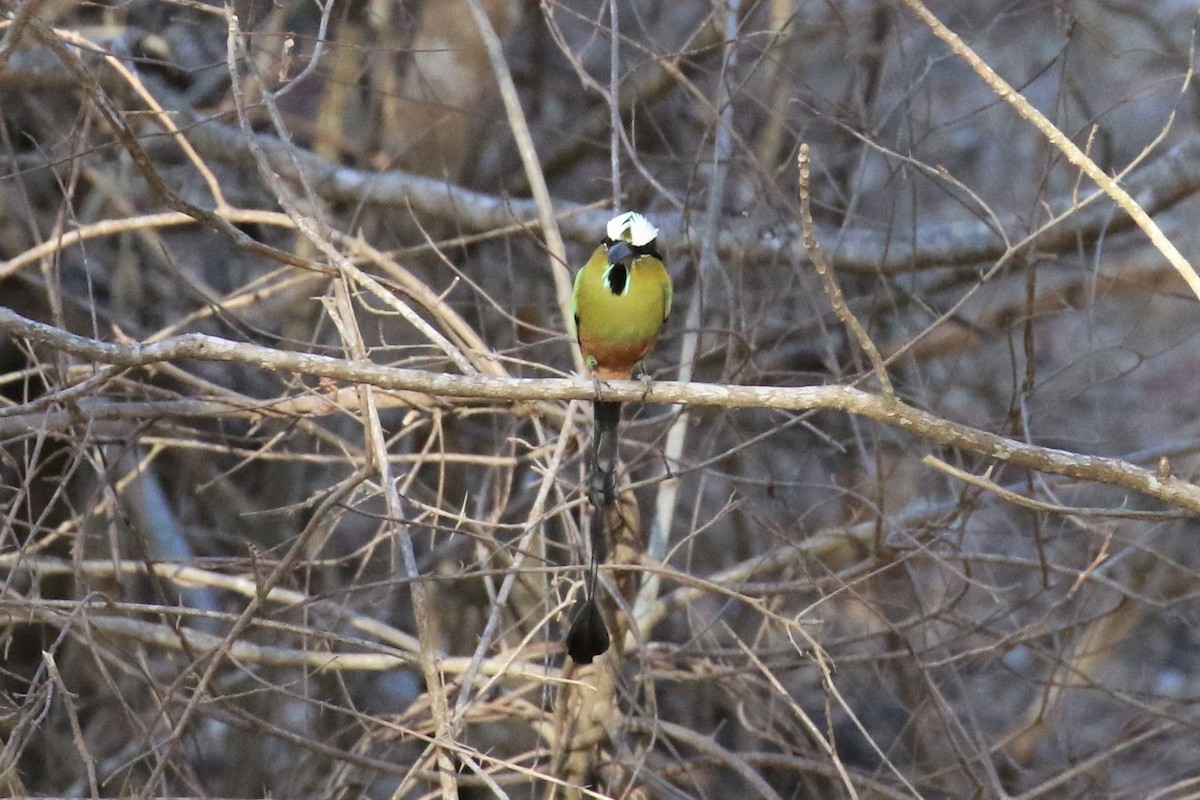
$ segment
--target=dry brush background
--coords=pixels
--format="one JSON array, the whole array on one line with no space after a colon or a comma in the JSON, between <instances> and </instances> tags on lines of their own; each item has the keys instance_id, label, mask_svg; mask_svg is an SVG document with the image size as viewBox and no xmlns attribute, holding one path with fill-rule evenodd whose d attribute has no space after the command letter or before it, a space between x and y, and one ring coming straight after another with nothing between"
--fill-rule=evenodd
<instances>
[{"instance_id":1,"label":"dry brush background","mask_svg":"<svg viewBox=\"0 0 1200 800\"><path fill-rule=\"evenodd\" d=\"M0 0L0 793L80 796L391 797L1179 798L1200 796L1200 602L1196 530L1200 315L1195 294L1141 230L931 31L914 0L684 0L611 4L584 0L402 0L342 3ZM1199 261L1200 112L1191 75L1196 8L1184 0L932 2L930 10L1133 197L1188 260ZM624 491L603 593L617 646L588 669L567 663L560 642L583 576L589 526L582 491L592 385L575 374L563 292L611 213L614 192L656 220L676 284L676 311L648 366L657 381L644 404L628 404L623 429ZM802 236L797 158L808 145L812 223L830 280L822 280Z\"/></svg>"}]
</instances>

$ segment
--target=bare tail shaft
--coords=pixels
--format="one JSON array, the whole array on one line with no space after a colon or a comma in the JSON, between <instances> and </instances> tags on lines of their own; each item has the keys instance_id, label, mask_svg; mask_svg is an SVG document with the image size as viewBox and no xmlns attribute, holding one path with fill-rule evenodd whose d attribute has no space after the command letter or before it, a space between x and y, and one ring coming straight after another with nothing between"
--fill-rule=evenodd
<instances>
[{"instance_id":1,"label":"bare tail shaft","mask_svg":"<svg viewBox=\"0 0 1200 800\"><path fill-rule=\"evenodd\" d=\"M617 402L606 402L596 401L594 406L593 456L589 481L589 499L595 508L605 508L614 504L615 500L616 470L618 457L617 432L621 411L621 404Z\"/></svg>"}]
</instances>

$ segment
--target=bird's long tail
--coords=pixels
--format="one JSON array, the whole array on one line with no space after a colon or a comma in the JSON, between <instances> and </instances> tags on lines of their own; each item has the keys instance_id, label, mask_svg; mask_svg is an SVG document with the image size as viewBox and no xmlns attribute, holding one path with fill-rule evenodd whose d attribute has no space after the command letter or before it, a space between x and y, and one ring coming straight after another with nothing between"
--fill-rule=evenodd
<instances>
[{"instance_id":1,"label":"bird's long tail","mask_svg":"<svg viewBox=\"0 0 1200 800\"><path fill-rule=\"evenodd\" d=\"M610 640L596 596L598 566L607 556L606 528L607 510L616 503L616 471L618 456L617 438L621 409L621 403L596 401L594 407L593 449L588 482L588 496L593 510L589 572L584 596L576 607L566 639L567 652L576 663L589 664L608 649Z\"/></svg>"},{"instance_id":2,"label":"bird's long tail","mask_svg":"<svg viewBox=\"0 0 1200 800\"><path fill-rule=\"evenodd\" d=\"M606 508L615 503L616 471L618 456L617 438L621 409L620 402L595 401L594 408L593 448L591 470L589 477L589 498L593 506L599 509Z\"/></svg>"}]
</instances>

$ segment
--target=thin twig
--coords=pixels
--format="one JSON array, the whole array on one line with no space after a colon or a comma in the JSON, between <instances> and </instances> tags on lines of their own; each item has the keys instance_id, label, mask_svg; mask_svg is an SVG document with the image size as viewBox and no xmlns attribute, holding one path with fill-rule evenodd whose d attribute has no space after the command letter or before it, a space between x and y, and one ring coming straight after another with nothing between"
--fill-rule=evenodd
<instances>
[{"instance_id":1,"label":"thin twig","mask_svg":"<svg viewBox=\"0 0 1200 800\"><path fill-rule=\"evenodd\" d=\"M711 735L691 730L685 726L660 719L644 719L632 716L624 723L629 730L651 736L664 736L685 745L713 758L729 767L734 773L738 775L757 796L771 800L783 800L780 796L759 772L746 763L739 753L731 751L717 743Z\"/></svg>"},{"instance_id":2,"label":"thin twig","mask_svg":"<svg viewBox=\"0 0 1200 800\"><path fill-rule=\"evenodd\" d=\"M679 362L678 380L683 383L691 381L701 340L701 316L703 309L703 288L707 280L715 279L721 269L717 244L725 184L733 151L732 137L734 108L730 89L737 58L740 0L728 0L724 14L724 61L718 84L717 107L720 111L714 125L713 176L709 187L699 264L700 279L697 283L697 290L688 303ZM660 561L665 555L677 505L680 483L678 477L668 476L661 482L656 499L656 506L647 546L647 555ZM678 464L683 454L690 416L686 408L678 416L667 433L663 456L666 465ZM643 585L634 604L636 617L655 599L659 583L656 576L650 575Z\"/></svg>"},{"instance_id":3,"label":"thin twig","mask_svg":"<svg viewBox=\"0 0 1200 800\"><path fill-rule=\"evenodd\" d=\"M545 527L539 523L543 518L546 501L561 469L568 443L574 441L565 428L571 424L568 414L552 455L544 470L544 476L526 520L526 529L516 546L516 551L500 589L492 603L488 618L481 633L468 670L460 688L453 712L456 730L460 725L471 698L471 690L474 679L474 672L483 661L501 622L501 616L509 606L509 596L516 583L532 540L538 534L545 535Z\"/></svg>"},{"instance_id":4,"label":"thin twig","mask_svg":"<svg viewBox=\"0 0 1200 800\"><path fill-rule=\"evenodd\" d=\"M1146 235L1154 245L1180 274L1196 296L1200 299L1200 276L1146 212L1120 184L1108 176L1095 162L1017 91L1001 77L952 31L948 28L919 0L901 0L927 27L978 74L995 94L1015 108L1020 116L1033 124L1044 137L1066 157L1069 162L1079 168L1109 195Z\"/></svg>"},{"instance_id":5,"label":"thin twig","mask_svg":"<svg viewBox=\"0 0 1200 800\"><path fill-rule=\"evenodd\" d=\"M368 475L360 471L331 489L314 512L307 525L296 537L284 556L269 574L262 579L260 591L251 598L218 647L192 662L176 682L195 676L194 684L189 685L191 692L185 707L173 724L168 740L174 746L180 742L192 719L209 695L210 688L219 670L242 635L251 625L265 601L265 594L280 583L294 568L305 552L313 537L323 526L326 515L346 498ZM150 797L169 764L170 747L161 753L142 788L140 796Z\"/></svg>"},{"instance_id":6,"label":"thin twig","mask_svg":"<svg viewBox=\"0 0 1200 800\"><path fill-rule=\"evenodd\" d=\"M883 360L878 350L862 325L847 304L839 286L822 253L817 239L811 211L809 152L808 143L801 143L797 159L799 170L799 194L801 206L800 217L804 241L811 261L823 284L827 296L836 314L855 339L859 346L867 356L885 397L894 398L894 391Z\"/></svg>"},{"instance_id":7,"label":"thin twig","mask_svg":"<svg viewBox=\"0 0 1200 800\"><path fill-rule=\"evenodd\" d=\"M542 227L537 201L471 190L444 180L397 170L378 172L334 163L310 151L299 149L300 162L321 198L329 203L376 204L411 209L425 218L450 222L458 230L488 235L492 232L507 232L513 227L536 230ZM837 235L838 248L828 256L834 269L879 276L958 266L972 266L1002 257L1008 248L990 219L926 223L905 236L894 230L848 229ZM1168 210L1200 190L1200 137L1193 134L1123 181L1128 194L1138 198L1142 209L1150 216ZM780 233L776 219L724 218L717 240L718 253L723 259L735 255L749 264L806 258L802 240ZM253 158L239 129L181 108L174 111L179 129L187 129L187 142L208 162L252 168ZM1132 228L1135 222L1125 214L1112 215L1110 209L1096 208L1042 231L1022 246L1044 252L1075 251L1081 242ZM592 211L561 198L552 202L562 238L590 244L611 214L608 208ZM705 232L684 214L658 211L655 220L664 237L676 241L702 241ZM280 141L265 133L255 137L281 178L296 179ZM300 267L301 258L241 236L234 241L251 252ZM45 83L46 76L27 74L11 63L7 72L0 74L0 86L21 86L35 77ZM1014 214L1000 216L1002 230L1021 229L1029 221ZM1048 208L1065 208L1074 205L1069 195L1047 203ZM78 76L64 69L59 82L73 86ZM227 235L236 236L237 226L215 226ZM187 213L199 221L208 221L197 214L198 209Z\"/></svg>"},{"instance_id":8,"label":"thin twig","mask_svg":"<svg viewBox=\"0 0 1200 800\"><path fill-rule=\"evenodd\" d=\"M985 476L978 476L955 467L932 455L927 454L922 459L923 464L971 485L985 490L1010 503L1030 510L1048 513L1076 516L1091 516L1108 518L1153 521L1160 521L1176 518L1168 512L1117 509L1098 507L1074 507L1038 500L1002 486Z\"/></svg>"},{"instance_id":9,"label":"thin twig","mask_svg":"<svg viewBox=\"0 0 1200 800\"><path fill-rule=\"evenodd\" d=\"M23 32L30 20L36 17L48 0L26 0L19 3L8 24L3 39L0 39L0 74L5 73L10 58L20 44Z\"/></svg>"},{"instance_id":10,"label":"thin twig","mask_svg":"<svg viewBox=\"0 0 1200 800\"><path fill-rule=\"evenodd\" d=\"M620 47L619 0L609 0L610 28L610 66L609 87L607 100L610 111L610 148L613 213L621 212L623 205L621 183L621 135L622 125L620 109Z\"/></svg>"},{"instance_id":11,"label":"thin twig","mask_svg":"<svg viewBox=\"0 0 1200 800\"><path fill-rule=\"evenodd\" d=\"M80 722L74 695L70 692L59 671L52 652L43 651L42 656L43 663L47 670L51 681L58 687L62 705L65 709L77 753L84 763L91 797L95 800L100 798L95 758L88 749Z\"/></svg>"},{"instance_id":12,"label":"thin twig","mask_svg":"<svg viewBox=\"0 0 1200 800\"><path fill-rule=\"evenodd\" d=\"M556 220L554 206L536 151L520 100L503 52L503 46L479 0L466 0L490 59L506 110L510 127L532 192L543 234L550 257L550 270L554 282L558 304L565 324L570 327L572 316L570 312L572 288L564 242ZM578 347L571 347L576 369L581 373L585 367Z\"/></svg>"}]
</instances>

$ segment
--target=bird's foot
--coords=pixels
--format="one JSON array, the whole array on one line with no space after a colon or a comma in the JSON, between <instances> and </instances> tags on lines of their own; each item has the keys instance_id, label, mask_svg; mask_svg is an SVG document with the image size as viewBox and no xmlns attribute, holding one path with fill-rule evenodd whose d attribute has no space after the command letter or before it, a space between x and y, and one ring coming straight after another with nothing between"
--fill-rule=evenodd
<instances>
[{"instance_id":1,"label":"bird's foot","mask_svg":"<svg viewBox=\"0 0 1200 800\"><path fill-rule=\"evenodd\" d=\"M598 401L602 394L604 383L599 373L597 361L593 355L586 358L586 365L593 382L594 390L594 399Z\"/></svg>"},{"instance_id":2,"label":"bird's foot","mask_svg":"<svg viewBox=\"0 0 1200 800\"><path fill-rule=\"evenodd\" d=\"M654 381L646 367L644 361L639 361L636 368L637 374L637 379L643 384L643 391L642 400L644 401L649 395L653 388Z\"/></svg>"}]
</instances>

